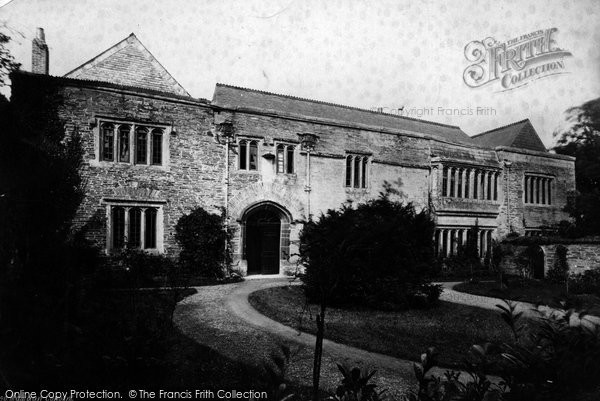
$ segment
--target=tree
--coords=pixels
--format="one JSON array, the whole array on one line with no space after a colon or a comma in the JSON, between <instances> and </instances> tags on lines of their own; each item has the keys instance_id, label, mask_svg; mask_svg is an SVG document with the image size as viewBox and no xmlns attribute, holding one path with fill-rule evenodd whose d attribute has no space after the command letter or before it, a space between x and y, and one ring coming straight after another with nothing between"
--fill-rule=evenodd
<instances>
[{"instance_id":1,"label":"tree","mask_svg":"<svg viewBox=\"0 0 600 401\"><path fill-rule=\"evenodd\" d=\"M22 75L13 73L10 78L13 89L11 101L0 104L0 177L0 326L5 327L3 342L8 345L2 357L10 361L17 357L29 362L26 366L27 373L18 372L30 378L39 377L49 366L63 364L72 357L72 350L64 347L78 330L77 318L83 304L82 297L85 292L83 275L95 267L97 252L85 240L83 233L74 226L73 222L85 192L85 181L81 173L84 152L77 127L61 116L60 107L63 102L61 90L52 79L40 76L35 79L24 79Z\"/></svg>"},{"instance_id":2,"label":"tree","mask_svg":"<svg viewBox=\"0 0 600 401\"><path fill-rule=\"evenodd\" d=\"M7 79L10 73L20 68L20 64L15 62L13 57L8 50L6 46L10 40L10 37L0 32L0 87L7 86Z\"/></svg>"},{"instance_id":3,"label":"tree","mask_svg":"<svg viewBox=\"0 0 600 401\"><path fill-rule=\"evenodd\" d=\"M386 186L380 197L354 207L349 202L338 209L331 209L320 216L318 220L305 222L304 227L300 234L300 261L305 267L305 274L302 278L306 295L309 300L318 303L319 311L316 317L317 329L313 375L313 400L318 400L318 394L326 311L329 305L354 304L388 308L404 308L418 304L430 304L437 300L442 289L427 282L433 259L433 240L434 224L427 210L417 212L411 203L404 204L391 198L399 193Z\"/></svg>"},{"instance_id":4,"label":"tree","mask_svg":"<svg viewBox=\"0 0 600 401\"><path fill-rule=\"evenodd\" d=\"M584 235L589 234L600 234L600 191L600 98L586 102L580 106L571 108L566 111L565 125L555 131L554 136L557 140L554 149L557 153L576 157L576 182L578 194L570 199L565 209L575 220L579 232Z\"/></svg>"}]
</instances>

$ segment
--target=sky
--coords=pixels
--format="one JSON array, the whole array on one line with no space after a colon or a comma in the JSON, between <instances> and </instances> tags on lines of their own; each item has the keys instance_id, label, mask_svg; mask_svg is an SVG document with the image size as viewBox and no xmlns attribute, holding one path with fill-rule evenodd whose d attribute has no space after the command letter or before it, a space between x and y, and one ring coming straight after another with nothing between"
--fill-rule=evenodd
<instances>
[{"instance_id":1,"label":"sky","mask_svg":"<svg viewBox=\"0 0 600 401\"><path fill-rule=\"evenodd\" d=\"M490 1L370 1L364 0L290 1L246 0L192 1L0 0L0 29L12 38L9 49L25 71L31 69L31 43L37 26L44 28L50 51L50 75L63 75L133 33L193 97L211 99L216 82L370 109L378 108L397 113L402 106L404 115L460 126L469 136L529 117L546 146L552 146L552 133L564 119L564 110L600 96L600 0L567 1L500 0ZM531 81L524 86L504 92L498 81L475 88L466 85L462 73L472 64L465 56L465 45L491 37L500 43L551 27L558 29L553 35L556 46L573 54L562 59L562 73Z\"/></svg>"}]
</instances>

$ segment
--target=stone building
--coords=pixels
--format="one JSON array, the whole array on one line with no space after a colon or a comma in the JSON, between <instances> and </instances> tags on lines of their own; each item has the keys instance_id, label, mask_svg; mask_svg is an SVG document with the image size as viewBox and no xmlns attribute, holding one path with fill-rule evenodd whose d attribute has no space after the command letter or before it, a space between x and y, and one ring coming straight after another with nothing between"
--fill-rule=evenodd
<instances>
[{"instance_id":1,"label":"stone building","mask_svg":"<svg viewBox=\"0 0 600 401\"><path fill-rule=\"evenodd\" d=\"M109 253L127 246L176 256L178 250L173 230L180 217L199 206L214 212L224 207L234 234L234 264L246 274L283 273L295 267L294 260L302 220L348 201L359 202L378 196L385 181L396 185L404 198L420 208L431 207L437 223L435 242L438 255L452 255L470 233L469 228L479 226L477 239L482 256L490 247L492 238L500 238L511 232L534 235L568 217L562 210L575 184L574 158L548 153L528 119L470 137L458 127L307 99L226 85L217 83L212 100L193 98L158 62L133 34L60 78L48 75L48 52L42 29L33 43L33 73L20 72L13 75L13 101L28 101L49 84L57 88L61 101L59 109L70 131L76 126L85 141L85 174L88 190L75 223L85 227L86 234Z\"/></svg>"}]
</instances>

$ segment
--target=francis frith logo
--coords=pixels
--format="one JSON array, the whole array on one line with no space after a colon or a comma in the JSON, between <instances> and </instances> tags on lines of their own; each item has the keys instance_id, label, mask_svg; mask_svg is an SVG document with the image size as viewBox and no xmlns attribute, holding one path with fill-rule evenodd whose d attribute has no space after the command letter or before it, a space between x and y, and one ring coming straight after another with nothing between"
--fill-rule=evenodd
<instances>
[{"instance_id":1,"label":"francis frith logo","mask_svg":"<svg viewBox=\"0 0 600 401\"><path fill-rule=\"evenodd\" d=\"M537 79L553 75L567 73L564 59L573 55L569 51L559 48L556 42L555 35L558 31L557 27L548 29L540 30L514 38L502 43L491 37L478 41L472 41L465 46L464 55L471 64L464 70L463 77L465 84L472 88L476 88L491 84L499 85L499 91L512 90L526 85Z\"/></svg>"}]
</instances>

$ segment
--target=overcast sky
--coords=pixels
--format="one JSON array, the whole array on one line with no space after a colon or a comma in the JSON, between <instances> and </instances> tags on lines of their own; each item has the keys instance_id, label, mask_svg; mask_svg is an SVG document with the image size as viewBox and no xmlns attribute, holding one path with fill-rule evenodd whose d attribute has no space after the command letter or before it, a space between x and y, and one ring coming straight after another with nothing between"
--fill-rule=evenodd
<instances>
[{"instance_id":1,"label":"overcast sky","mask_svg":"<svg viewBox=\"0 0 600 401\"><path fill-rule=\"evenodd\" d=\"M37 27L44 27L50 51L50 74L62 75L133 33L194 97L211 98L217 82L366 108L383 107L394 109L404 106L406 112L430 109L424 119L457 125L470 135L529 117L546 145L552 144L552 133L561 120L565 109L600 96L600 1L425 1L254 1L118 1L12 0L0 0L0 21L13 40L10 49L26 71L31 67L31 43ZM498 84L471 89L463 82L463 72L469 64L464 55L465 44L491 36L501 42L529 33L557 27L556 44L574 55L564 59L566 73L537 80L522 88L501 92ZM446 115L447 109L473 110L475 115ZM494 109L490 115L476 115L477 107Z\"/></svg>"}]
</instances>

